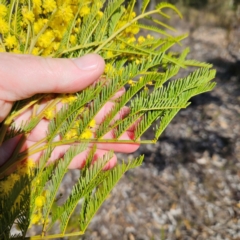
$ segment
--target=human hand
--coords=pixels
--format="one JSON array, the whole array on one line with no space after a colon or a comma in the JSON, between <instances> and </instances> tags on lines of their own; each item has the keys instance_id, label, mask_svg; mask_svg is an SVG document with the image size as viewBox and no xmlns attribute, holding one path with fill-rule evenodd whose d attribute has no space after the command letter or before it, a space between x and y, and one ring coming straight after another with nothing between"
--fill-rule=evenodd
<instances>
[{"instance_id":1,"label":"human hand","mask_svg":"<svg viewBox=\"0 0 240 240\"><path fill-rule=\"evenodd\" d=\"M104 60L99 56L95 54L90 54L77 59L57 59L36 57L31 55L23 55L4 53L0 53L0 122L4 120L10 111L13 104L16 101L28 98L38 93L70 93L77 92L85 88L99 79L104 70ZM137 144L121 144L99 143L93 160L102 156L110 150L114 150L114 152L122 152L127 153L135 151L140 146ZM28 136L23 145L20 151L24 151L45 136L48 128L49 121L43 119ZM10 157L19 142L20 135L3 143L0 147L0 166L4 164ZM83 167L90 148L74 158L68 168L81 168ZM97 125L101 124L104 118L113 106L113 102L109 102L100 110L95 119ZM64 146L56 147L52 153L49 162L61 158L70 146L65 144ZM25 112L14 120L17 126L31 117L31 109ZM122 135L121 139L128 140L133 139L133 128ZM115 166L117 159L115 155L113 157L104 168L104 171ZM116 118L123 118L128 112L128 108L123 108ZM42 153L41 151L29 157L37 162ZM112 137L112 132L105 135L108 139ZM120 96L124 91L116 93L116 98Z\"/></svg>"}]
</instances>

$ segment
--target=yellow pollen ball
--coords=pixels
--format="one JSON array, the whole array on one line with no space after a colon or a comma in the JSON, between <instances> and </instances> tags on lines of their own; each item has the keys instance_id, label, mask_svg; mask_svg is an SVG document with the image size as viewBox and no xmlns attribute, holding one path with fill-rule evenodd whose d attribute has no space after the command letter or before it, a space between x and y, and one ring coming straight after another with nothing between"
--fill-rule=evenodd
<instances>
[{"instance_id":1,"label":"yellow pollen ball","mask_svg":"<svg viewBox=\"0 0 240 240\"><path fill-rule=\"evenodd\" d=\"M23 16L24 22L29 23L33 23L35 19L34 13L31 11L26 11L28 12L23 12Z\"/></svg>"},{"instance_id":2,"label":"yellow pollen ball","mask_svg":"<svg viewBox=\"0 0 240 240\"><path fill-rule=\"evenodd\" d=\"M81 134L80 139L89 139L93 137L93 134L91 130L87 129Z\"/></svg>"},{"instance_id":3,"label":"yellow pollen ball","mask_svg":"<svg viewBox=\"0 0 240 240\"><path fill-rule=\"evenodd\" d=\"M10 32L9 31L9 27L7 22L2 18L1 17L0 15L0 33L3 34Z\"/></svg>"},{"instance_id":4,"label":"yellow pollen ball","mask_svg":"<svg viewBox=\"0 0 240 240\"><path fill-rule=\"evenodd\" d=\"M20 176L18 175L19 174L13 173L9 176L8 180L9 180L14 183L20 179Z\"/></svg>"},{"instance_id":5,"label":"yellow pollen ball","mask_svg":"<svg viewBox=\"0 0 240 240\"><path fill-rule=\"evenodd\" d=\"M70 43L74 45L76 44L77 39L75 35L71 35L70 38Z\"/></svg>"},{"instance_id":6,"label":"yellow pollen ball","mask_svg":"<svg viewBox=\"0 0 240 240\"><path fill-rule=\"evenodd\" d=\"M87 6L83 6L80 10L79 14L82 18L83 17L89 14L90 12L90 8Z\"/></svg>"},{"instance_id":7,"label":"yellow pollen ball","mask_svg":"<svg viewBox=\"0 0 240 240\"><path fill-rule=\"evenodd\" d=\"M141 35L138 39L138 43L141 44L144 42L145 42L145 38L142 36Z\"/></svg>"},{"instance_id":8,"label":"yellow pollen ball","mask_svg":"<svg viewBox=\"0 0 240 240\"><path fill-rule=\"evenodd\" d=\"M5 5L1 4L0 5L0 17L2 17L6 16L7 12L7 7Z\"/></svg>"},{"instance_id":9,"label":"yellow pollen ball","mask_svg":"<svg viewBox=\"0 0 240 240\"><path fill-rule=\"evenodd\" d=\"M43 8L44 8L46 12L52 12L57 6L55 0L44 0L43 3Z\"/></svg>"},{"instance_id":10,"label":"yellow pollen ball","mask_svg":"<svg viewBox=\"0 0 240 240\"><path fill-rule=\"evenodd\" d=\"M112 51L108 51L106 55L107 58L112 58L114 55Z\"/></svg>"},{"instance_id":11,"label":"yellow pollen ball","mask_svg":"<svg viewBox=\"0 0 240 240\"><path fill-rule=\"evenodd\" d=\"M12 183L11 183L7 180L3 181L0 181L0 191L1 195L7 194L11 189L12 187Z\"/></svg>"},{"instance_id":12,"label":"yellow pollen ball","mask_svg":"<svg viewBox=\"0 0 240 240\"><path fill-rule=\"evenodd\" d=\"M70 23L68 22L74 17L73 14L71 7L65 4L63 5L60 7L59 6L58 12L56 17L66 23Z\"/></svg>"},{"instance_id":13,"label":"yellow pollen ball","mask_svg":"<svg viewBox=\"0 0 240 240\"><path fill-rule=\"evenodd\" d=\"M128 39L128 43L132 43L136 41L136 38L134 37L132 37Z\"/></svg>"},{"instance_id":14,"label":"yellow pollen ball","mask_svg":"<svg viewBox=\"0 0 240 240\"><path fill-rule=\"evenodd\" d=\"M134 83L134 81L133 80L129 80L128 83L129 85L133 85Z\"/></svg>"},{"instance_id":15,"label":"yellow pollen ball","mask_svg":"<svg viewBox=\"0 0 240 240\"><path fill-rule=\"evenodd\" d=\"M114 71L114 69L112 65L108 63L108 64L105 65L105 71L103 72L107 73L110 73Z\"/></svg>"},{"instance_id":16,"label":"yellow pollen ball","mask_svg":"<svg viewBox=\"0 0 240 240\"><path fill-rule=\"evenodd\" d=\"M147 39L154 39L154 37L149 34L147 35Z\"/></svg>"},{"instance_id":17,"label":"yellow pollen ball","mask_svg":"<svg viewBox=\"0 0 240 240\"><path fill-rule=\"evenodd\" d=\"M96 123L97 122L93 119L92 119L89 124L89 128L90 126L91 128L95 127Z\"/></svg>"},{"instance_id":18,"label":"yellow pollen ball","mask_svg":"<svg viewBox=\"0 0 240 240\"><path fill-rule=\"evenodd\" d=\"M36 165L34 160L30 158L28 160L27 158L26 164L29 169L31 169L35 167L35 165Z\"/></svg>"},{"instance_id":19,"label":"yellow pollen ball","mask_svg":"<svg viewBox=\"0 0 240 240\"><path fill-rule=\"evenodd\" d=\"M5 44L5 46L9 49L10 49L17 46L18 44L18 42L15 36L9 35L5 38L5 42L4 40Z\"/></svg>"},{"instance_id":20,"label":"yellow pollen ball","mask_svg":"<svg viewBox=\"0 0 240 240\"><path fill-rule=\"evenodd\" d=\"M42 4L42 0L32 0L33 4L33 10L35 15L38 15L42 13L42 7L41 9Z\"/></svg>"},{"instance_id":21,"label":"yellow pollen ball","mask_svg":"<svg viewBox=\"0 0 240 240\"><path fill-rule=\"evenodd\" d=\"M132 12L131 15L132 18L136 17L136 13L134 12Z\"/></svg>"},{"instance_id":22,"label":"yellow pollen ball","mask_svg":"<svg viewBox=\"0 0 240 240\"><path fill-rule=\"evenodd\" d=\"M138 26L133 26L132 29L132 31L130 31L134 34L137 34L140 30Z\"/></svg>"},{"instance_id":23,"label":"yellow pollen ball","mask_svg":"<svg viewBox=\"0 0 240 240\"><path fill-rule=\"evenodd\" d=\"M61 102L64 103L69 103L74 102L77 98L77 96L73 94L64 94L62 97Z\"/></svg>"},{"instance_id":24,"label":"yellow pollen ball","mask_svg":"<svg viewBox=\"0 0 240 240\"><path fill-rule=\"evenodd\" d=\"M39 48L38 47L34 47L32 51L32 54L36 56L39 55Z\"/></svg>"},{"instance_id":25,"label":"yellow pollen ball","mask_svg":"<svg viewBox=\"0 0 240 240\"><path fill-rule=\"evenodd\" d=\"M53 31L49 30L47 31L40 36L37 43L39 47L46 48L49 46L54 39L54 35Z\"/></svg>"},{"instance_id":26,"label":"yellow pollen ball","mask_svg":"<svg viewBox=\"0 0 240 240\"><path fill-rule=\"evenodd\" d=\"M98 11L97 15L100 19L101 17L102 19L103 13L102 11Z\"/></svg>"},{"instance_id":27,"label":"yellow pollen ball","mask_svg":"<svg viewBox=\"0 0 240 240\"><path fill-rule=\"evenodd\" d=\"M38 207L42 207L44 205L45 201L45 197L43 196L38 196L35 200L35 205Z\"/></svg>"},{"instance_id":28,"label":"yellow pollen ball","mask_svg":"<svg viewBox=\"0 0 240 240\"><path fill-rule=\"evenodd\" d=\"M37 224L40 220L42 216L41 214L34 214L32 215L31 224Z\"/></svg>"}]
</instances>

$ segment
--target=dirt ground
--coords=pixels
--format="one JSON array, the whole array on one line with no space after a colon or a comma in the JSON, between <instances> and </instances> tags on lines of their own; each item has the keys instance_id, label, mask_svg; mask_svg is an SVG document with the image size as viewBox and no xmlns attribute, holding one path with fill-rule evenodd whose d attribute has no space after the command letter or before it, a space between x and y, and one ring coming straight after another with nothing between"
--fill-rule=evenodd
<instances>
[{"instance_id":1,"label":"dirt ground","mask_svg":"<svg viewBox=\"0 0 240 240\"><path fill-rule=\"evenodd\" d=\"M156 145L144 145L135 153L127 157L135 157L141 154L145 154L145 160L142 166L129 172L124 176L103 205L91 223L83 239L106 240L110 239L121 240L157 240L161 239L172 240L182 239L207 240L240 240L240 25L232 26L230 30L219 26L205 19L204 13L197 13L198 24L193 24L187 19L175 22L175 27L181 32L189 32L191 36L182 44L191 48L190 58L213 63L217 70L216 87L212 92L203 94L192 99L192 104L186 109L181 111L168 127ZM148 138L153 132L148 131ZM123 154L120 158L126 158Z\"/></svg>"}]
</instances>

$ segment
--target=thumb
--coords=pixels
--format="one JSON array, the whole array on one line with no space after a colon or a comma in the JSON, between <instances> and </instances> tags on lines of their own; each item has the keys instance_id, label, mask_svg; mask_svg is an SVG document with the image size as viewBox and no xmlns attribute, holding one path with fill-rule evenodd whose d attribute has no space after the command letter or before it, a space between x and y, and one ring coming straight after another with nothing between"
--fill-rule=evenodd
<instances>
[{"instance_id":1,"label":"thumb","mask_svg":"<svg viewBox=\"0 0 240 240\"><path fill-rule=\"evenodd\" d=\"M75 59L60 59L37 57L39 56L13 54L7 53L0 53L0 105L1 109L0 118L0 122L6 117L10 110L12 105L12 102L30 97L38 93L68 93L80 91L98 79L104 71L104 61L98 54L91 54Z\"/></svg>"},{"instance_id":2,"label":"thumb","mask_svg":"<svg viewBox=\"0 0 240 240\"><path fill-rule=\"evenodd\" d=\"M5 53L0 53L0 99L7 101L15 101L30 97L35 94L40 93L68 93L80 91L98 79L104 70L104 61L98 54L91 54L75 59L62 59L46 58L29 55L24 55Z\"/></svg>"}]
</instances>

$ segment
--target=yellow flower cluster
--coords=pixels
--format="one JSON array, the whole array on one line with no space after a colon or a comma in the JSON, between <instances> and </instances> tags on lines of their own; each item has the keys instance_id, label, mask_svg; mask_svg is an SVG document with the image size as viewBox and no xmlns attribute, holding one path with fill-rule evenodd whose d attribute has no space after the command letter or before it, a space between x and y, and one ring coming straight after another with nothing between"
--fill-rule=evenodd
<instances>
[{"instance_id":1,"label":"yellow flower cluster","mask_svg":"<svg viewBox=\"0 0 240 240\"><path fill-rule=\"evenodd\" d=\"M93 131L92 133L91 129L87 129L81 134L80 139L89 139L93 138Z\"/></svg>"},{"instance_id":2,"label":"yellow flower cluster","mask_svg":"<svg viewBox=\"0 0 240 240\"><path fill-rule=\"evenodd\" d=\"M55 117L56 111L55 107L51 107L53 108L49 108L44 111L44 117L49 120L53 119Z\"/></svg>"},{"instance_id":3,"label":"yellow flower cluster","mask_svg":"<svg viewBox=\"0 0 240 240\"><path fill-rule=\"evenodd\" d=\"M0 196L2 196L8 194L11 190L15 184L20 178L19 174L14 173L12 174L5 179L0 181Z\"/></svg>"},{"instance_id":4,"label":"yellow flower cluster","mask_svg":"<svg viewBox=\"0 0 240 240\"><path fill-rule=\"evenodd\" d=\"M48 191L42 191L44 192L40 195L36 197L35 202L35 204L34 202L36 208L34 209L36 209L33 215L32 214L30 225L35 224L33 225L39 224L37 225L43 224L44 220L42 213L43 209L43 207L46 202ZM50 220L51 219L48 219L48 223Z\"/></svg>"},{"instance_id":5,"label":"yellow flower cluster","mask_svg":"<svg viewBox=\"0 0 240 240\"><path fill-rule=\"evenodd\" d=\"M130 86L134 86L135 84L136 83L132 80L129 80L128 83Z\"/></svg>"},{"instance_id":6,"label":"yellow flower cluster","mask_svg":"<svg viewBox=\"0 0 240 240\"><path fill-rule=\"evenodd\" d=\"M154 40L154 37L149 34L146 37L139 35L140 29L138 25L138 22L135 20L136 14L135 12L131 11L125 9L125 13L119 21L116 27L116 30L123 29L122 33L120 35L123 40L124 38L124 42L119 41L116 45L116 43L112 43L112 48L121 49L119 50L124 50L128 44L133 45L141 45L146 42L152 40ZM110 51L110 50L105 53L105 57L106 59L110 59L118 55L118 51L114 52L114 50ZM136 55L129 53L128 55L127 53L129 61L135 61L138 65L142 62L136 59ZM114 69L111 65L109 67L108 63L105 67L105 73L108 74L115 70ZM129 24L131 21L131 25L125 28L126 24ZM149 46L152 44L145 44Z\"/></svg>"},{"instance_id":7,"label":"yellow flower cluster","mask_svg":"<svg viewBox=\"0 0 240 240\"><path fill-rule=\"evenodd\" d=\"M30 176L34 173L34 169L36 165L34 160L30 158L29 158L18 165L17 168L16 172L20 175L24 175L26 174Z\"/></svg>"},{"instance_id":8,"label":"yellow flower cluster","mask_svg":"<svg viewBox=\"0 0 240 240\"><path fill-rule=\"evenodd\" d=\"M19 23L19 17L14 15L18 13L12 12L11 6L9 5L0 4L0 34L2 35L2 39L0 39L0 52L30 53L34 55L49 56L58 50L60 46L60 42L68 31L69 24L73 22L71 33L68 42L68 46L76 46L78 38L77 35L80 31L82 19L86 16L90 14L93 1L73 0L35 0L31 1L31 6L24 1L20 0L20 4L17 8L21 9L20 16L21 21ZM94 4L98 3L99 9L103 6L100 1L95 1ZM97 17L101 18L103 14L100 10L97 15Z\"/></svg>"},{"instance_id":9,"label":"yellow flower cluster","mask_svg":"<svg viewBox=\"0 0 240 240\"><path fill-rule=\"evenodd\" d=\"M86 129L85 130L80 136L79 139L90 139L94 137L93 131L92 128L94 128L96 125L96 123L94 119L93 120L92 119L88 125L88 128Z\"/></svg>"},{"instance_id":10,"label":"yellow flower cluster","mask_svg":"<svg viewBox=\"0 0 240 240\"><path fill-rule=\"evenodd\" d=\"M71 103L77 99L77 96L73 94L63 94L61 100L62 103Z\"/></svg>"},{"instance_id":11,"label":"yellow flower cluster","mask_svg":"<svg viewBox=\"0 0 240 240\"><path fill-rule=\"evenodd\" d=\"M125 13L119 22L117 28L119 29L126 25L129 21L133 20L136 16L136 13L134 12L130 12L132 13L126 11L126 15ZM137 22L134 22L133 24L128 27L124 30L123 35L130 37L134 37L134 35L136 35L139 31L140 30L138 26L137 27Z\"/></svg>"},{"instance_id":12,"label":"yellow flower cluster","mask_svg":"<svg viewBox=\"0 0 240 240\"><path fill-rule=\"evenodd\" d=\"M30 159L27 160L19 164L15 172L10 174L10 175L3 180L0 180L0 196L1 196L5 195L11 191L17 181L19 181L21 175L25 175L26 174L30 176L32 173L33 175L33 169L35 165L34 161Z\"/></svg>"},{"instance_id":13,"label":"yellow flower cluster","mask_svg":"<svg viewBox=\"0 0 240 240\"><path fill-rule=\"evenodd\" d=\"M0 34L5 34L9 32L9 27L7 22L5 18L7 14L7 7L5 5L1 4L0 5Z\"/></svg>"},{"instance_id":14,"label":"yellow flower cluster","mask_svg":"<svg viewBox=\"0 0 240 240\"><path fill-rule=\"evenodd\" d=\"M78 137L78 133L77 129L78 127L78 123L77 121L75 125L70 131L69 130L65 136L66 139L69 140L74 138L83 139L89 139L93 138L94 134L93 135L93 130L92 130L96 125L96 123L94 119L93 120L92 119L88 125L87 129L85 129L83 133Z\"/></svg>"}]
</instances>

